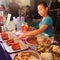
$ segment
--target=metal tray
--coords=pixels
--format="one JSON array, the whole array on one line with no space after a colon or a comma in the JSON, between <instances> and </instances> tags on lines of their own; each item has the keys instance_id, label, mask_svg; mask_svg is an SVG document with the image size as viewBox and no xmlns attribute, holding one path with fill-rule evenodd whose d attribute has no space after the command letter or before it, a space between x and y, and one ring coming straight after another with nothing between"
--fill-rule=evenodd
<instances>
[{"instance_id":1,"label":"metal tray","mask_svg":"<svg viewBox=\"0 0 60 60\"><path fill-rule=\"evenodd\" d=\"M29 60L39 60L41 56L37 53L33 51L29 51L28 50L20 52L19 52L15 55L13 60L15 60L18 55L19 53L19 55L23 53L26 54L24 53L29 53L31 56L30 55ZM22 57L21 56L21 58L22 58Z\"/></svg>"},{"instance_id":2,"label":"metal tray","mask_svg":"<svg viewBox=\"0 0 60 60\"><path fill-rule=\"evenodd\" d=\"M14 50L13 51L12 46L8 46L6 42L7 41L3 41L2 39L3 43L3 44L8 53L14 53L24 50L28 49L29 46L23 42L23 41L18 39L18 37L11 33L7 33L10 35L9 37L13 38L15 41L20 43L20 49L18 50Z\"/></svg>"}]
</instances>

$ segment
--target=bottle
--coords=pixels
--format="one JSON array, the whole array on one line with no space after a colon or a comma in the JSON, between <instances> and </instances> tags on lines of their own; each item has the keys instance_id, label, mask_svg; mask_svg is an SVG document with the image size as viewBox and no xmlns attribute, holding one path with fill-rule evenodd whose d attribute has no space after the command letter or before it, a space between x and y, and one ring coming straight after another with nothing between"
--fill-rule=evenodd
<instances>
[{"instance_id":1,"label":"bottle","mask_svg":"<svg viewBox=\"0 0 60 60\"><path fill-rule=\"evenodd\" d=\"M16 17L13 17L13 21L15 24L15 30L17 30L17 24Z\"/></svg>"},{"instance_id":2,"label":"bottle","mask_svg":"<svg viewBox=\"0 0 60 60\"><path fill-rule=\"evenodd\" d=\"M16 25L16 19L17 18L13 17L13 21Z\"/></svg>"},{"instance_id":3,"label":"bottle","mask_svg":"<svg viewBox=\"0 0 60 60\"><path fill-rule=\"evenodd\" d=\"M25 20L24 16L21 16L20 21L21 27L21 31L24 32L25 28Z\"/></svg>"},{"instance_id":4,"label":"bottle","mask_svg":"<svg viewBox=\"0 0 60 60\"><path fill-rule=\"evenodd\" d=\"M21 25L20 21L20 17L19 16L16 18L17 24L17 30L20 30L20 25Z\"/></svg>"},{"instance_id":5,"label":"bottle","mask_svg":"<svg viewBox=\"0 0 60 60\"><path fill-rule=\"evenodd\" d=\"M25 28L24 23L22 23L21 27L21 31L24 32Z\"/></svg>"},{"instance_id":6,"label":"bottle","mask_svg":"<svg viewBox=\"0 0 60 60\"><path fill-rule=\"evenodd\" d=\"M24 32L28 31L28 27L29 28L27 23L23 24L25 23L22 23L21 28L22 32Z\"/></svg>"},{"instance_id":7,"label":"bottle","mask_svg":"<svg viewBox=\"0 0 60 60\"><path fill-rule=\"evenodd\" d=\"M22 17L20 19L21 23L25 23L25 19L24 16L20 16Z\"/></svg>"},{"instance_id":8,"label":"bottle","mask_svg":"<svg viewBox=\"0 0 60 60\"><path fill-rule=\"evenodd\" d=\"M27 25L29 24L25 23L25 31L28 31L29 26Z\"/></svg>"}]
</instances>

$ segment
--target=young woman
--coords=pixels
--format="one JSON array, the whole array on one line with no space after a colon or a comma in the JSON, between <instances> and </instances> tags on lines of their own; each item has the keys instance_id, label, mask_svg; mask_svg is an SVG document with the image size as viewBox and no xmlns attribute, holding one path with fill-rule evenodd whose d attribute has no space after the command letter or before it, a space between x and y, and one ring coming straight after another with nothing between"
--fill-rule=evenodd
<instances>
[{"instance_id":1,"label":"young woman","mask_svg":"<svg viewBox=\"0 0 60 60\"><path fill-rule=\"evenodd\" d=\"M47 4L45 2L41 2L38 6L37 9L38 7L38 12L41 17L42 15L42 20L39 25L39 29L33 30L34 31L29 31L25 33L20 35L19 37L20 39L25 37L30 36L41 34L43 34L49 37L53 36L53 29L52 31L53 23L52 18L48 15L48 11L49 11Z\"/></svg>"}]
</instances>

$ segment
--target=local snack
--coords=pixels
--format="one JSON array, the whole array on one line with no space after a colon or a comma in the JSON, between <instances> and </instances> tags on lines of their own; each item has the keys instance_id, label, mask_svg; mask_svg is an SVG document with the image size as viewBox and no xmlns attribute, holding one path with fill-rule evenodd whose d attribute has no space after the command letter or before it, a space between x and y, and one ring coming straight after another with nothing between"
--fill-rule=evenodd
<instances>
[{"instance_id":1,"label":"local snack","mask_svg":"<svg viewBox=\"0 0 60 60\"><path fill-rule=\"evenodd\" d=\"M31 54L33 52L21 52L17 54L14 58L14 60L38 60L38 58Z\"/></svg>"},{"instance_id":2,"label":"local snack","mask_svg":"<svg viewBox=\"0 0 60 60\"><path fill-rule=\"evenodd\" d=\"M14 44L14 40L12 39L8 39L7 41L7 45L10 46L12 46Z\"/></svg>"},{"instance_id":3,"label":"local snack","mask_svg":"<svg viewBox=\"0 0 60 60\"><path fill-rule=\"evenodd\" d=\"M15 50L19 50L20 49L20 45L17 41L17 43L15 43L12 45L12 49Z\"/></svg>"},{"instance_id":4,"label":"local snack","mask_svg":"<svg viewBox=\"0 0 60 60\"><path fill-rule=\"evenodd\" d=\"M47 38L46 37L43 41L43 44L46 45L50 45L51 42L52 41Z\"/></svg>"},{"instance_id":5,"label":"local snack","mask_svg":"<svg viewBox=\"0 0 60 60\"><path fill-rule=\"evenodd\" d=\"M4 32L2 32L1 35L3 40L7 40L8 38L8 33Z\"/></svg>"},{"instance_id":6,"label":"local snack","mask_svg":"<svg viewBox=\"0 0 60 60\"><path fill-rule=\"evenodd\" d=\"M32 36L31 38L30 36L27 40L28 43L36 45L38 44L37 39L36 37Z\"/></svg>"},{"instance_id":7,"label":"local snack","mask_svg":"<svg viewBox=\"0 0 60 60\"><path fill-rule=\"evenodd\" d=\"M54 52L58 54L60 54L60 46L56 46L54 45L52 49L53 51Z\"/></svg>"}]
</instances>

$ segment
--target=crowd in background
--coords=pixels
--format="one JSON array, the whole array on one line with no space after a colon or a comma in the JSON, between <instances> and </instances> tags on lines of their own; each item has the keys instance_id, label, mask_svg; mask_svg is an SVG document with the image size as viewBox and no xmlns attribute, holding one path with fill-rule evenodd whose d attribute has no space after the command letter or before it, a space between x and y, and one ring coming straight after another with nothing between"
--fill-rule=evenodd
<instances>
[{"instance_id":1,"label":"crowd in background","mask_svg":"<svg viewBox=\"0 0 60 60\"><path fill-rule=\"evenodd\" d=\"M12 14L11 21L13 18L12 17L16 16L15 17L17 18L19 16L24 16L25 17L25 21L30 25L32 21L32 19L40 19L42 17L40 16L39 15L36 9L32 10L31 8L32 7L28 5L20 7L14 0L11 0L13 1L9 3L8 6L4 6L3 4L1 5L0 10L1 12L1 10L4 11L4 15L7 16L8 13L11 13ZM56 24L58 24L57 20L57 12L60 11L59 7L60 9L60 3L56 0L50 0L50 3L48 4L50 9L49 11L54 23L53 26L56 28L57 25ZM57 22L57 23L56 23L56 22Z\"/></svg>"}]
</instances>

